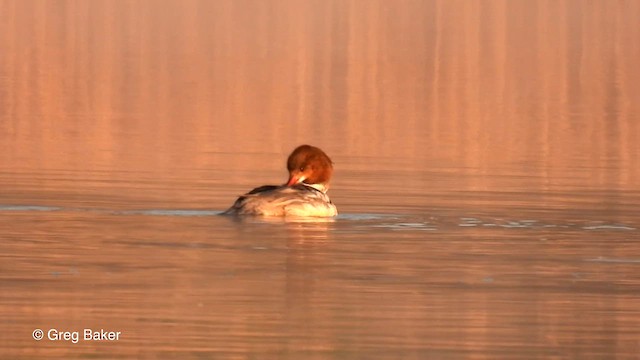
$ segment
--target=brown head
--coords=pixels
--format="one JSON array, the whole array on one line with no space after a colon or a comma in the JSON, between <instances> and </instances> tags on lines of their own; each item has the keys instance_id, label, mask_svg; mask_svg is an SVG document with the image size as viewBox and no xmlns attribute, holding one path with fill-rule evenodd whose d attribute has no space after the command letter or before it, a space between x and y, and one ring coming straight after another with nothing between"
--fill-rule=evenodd
<instances>
[{"instance_id":1,"label":"brown head","mask_svg":"<svg viewBox=\"0 0 640 360\"><path fill-rule=\"evenodd\" d=\"M322 150L316 147L308 145L300 145L289 156L287 162L287 166L289 173L289 179L286 186L291 186L295 184L302 183L313 185L321 185L324 190L328 189L329 182L333 171L332 161Z\"/></svg>"}]
</instances>

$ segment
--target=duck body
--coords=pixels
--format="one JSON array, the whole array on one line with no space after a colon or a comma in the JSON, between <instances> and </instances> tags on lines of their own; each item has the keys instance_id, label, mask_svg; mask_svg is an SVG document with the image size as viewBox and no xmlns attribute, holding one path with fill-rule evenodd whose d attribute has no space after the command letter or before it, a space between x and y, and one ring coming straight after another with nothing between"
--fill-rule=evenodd
<instances>
[{"instance_id":1,"label":"duck body","mask_svg":"<svg viewBox=\"0 0 640 360\"><path fill-rule=\"evenodd\" d=\"M239 197L229 209L222 214L226 215L292 216L301 217L331 217L337 215L337 209L326 193L329 187L329 181L333 171L332 160L319 148L308 145L301 145L292 152L287 161L287 168L289 172L289 179L284 185L266 185L258 187Z\"/></svg>"},{"instance_id":2,"label":"duck body","mask_svg":"<svg viewBox=\"0 0 640 360\"><path fill-rule=\"evenodd\" d=\"M267 185L256 188L246 194L239 197L236 201L225 213L231 215L250 215L273 216L321 217L331 217L337 215L337 208L331 201L327 194L311 186L303 184L297 184L292 186L282 185Z\"/></svg>"}]
</instances>

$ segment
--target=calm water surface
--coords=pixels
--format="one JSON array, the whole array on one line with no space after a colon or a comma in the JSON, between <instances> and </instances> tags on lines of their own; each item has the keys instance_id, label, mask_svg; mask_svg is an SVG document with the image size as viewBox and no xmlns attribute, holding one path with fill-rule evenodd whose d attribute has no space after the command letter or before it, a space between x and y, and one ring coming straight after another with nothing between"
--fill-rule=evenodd
<instances>
[{"instance_id":1,"label":"calm water surface","mask_svg":"<svg viewBox=\"0 0 640 360\"><path fill-rule=\"evenodd\" d=\"M386 1L179 1L4 1L0 2L0 333L0 354L11 359L53 358L388 359L529 359L640 358L640 87L640 2ZM335 219L316 221L218 217L242 193L258 185L285 182L285 156L301 142L321 146L335 161L335 176L330 193L341 214ZM118 341L84 341L84 328L122 332ZM79 342L48 340L49 329L80 332ZM35 328L46 331L42 341L32 339Z\"/></svg>"}]
</instances>

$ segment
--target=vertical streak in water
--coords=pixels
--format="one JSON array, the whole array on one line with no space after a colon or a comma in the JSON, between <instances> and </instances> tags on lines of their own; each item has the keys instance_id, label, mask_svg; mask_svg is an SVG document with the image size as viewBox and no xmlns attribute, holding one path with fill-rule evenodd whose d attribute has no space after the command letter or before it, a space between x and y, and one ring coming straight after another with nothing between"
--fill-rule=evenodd
<instances>
[{"instance_id":1,"label":"vertical streak in water","mask_svg":"<svg viewBox=\"0 0 640 360\"><path fill-rule=\"evenodd\" d=\"M302 119L305 119L308 111L307 107L306 96L308 83L307 79L309 75L308 64L311 60L307 53L306 47L305 45L307 42L304 36L306 32L300 31L295 36L297 43L295 43L296 60L295 64L296 68L296 91L294 99L296 103L296 110L297 118L294 122L293 131L299 138L299 125ZM304 27L305 19L293 16L297 19L295 28L299 29Z\"/></svg>"},{"instance_id":2,"label":"vertical streak in water","mask_svg":"<svg viewBox=\"0 0 640 360\"><path fill-rule=\"evenodd\" d=\"M328 94L330 102L329 114L330 118L326 120L329 128L335 129L329 136L333 136L338 143L346 143L348 140L345 135L347 96L348 92L347 85L347 78L349 74L349 60L348 55L349 37L350 33L348 29L351 25L348 15L348 7L341 2L332 2L332 12L331 12L333 20L331 24L331 32L333 40L331 52L331 70Z\"/></svg>"},{"instance_id":3,"label":"vertical streak in water","mask_svg":"<svg viewBox=\"0 0 640 360\"><path fill-rule=\"evenodd\" d=\"M496 19L494 35L497 38L493 39L495 43L494 66L496 77L495 81L496 87L495 94L498 109L500 110L497 114L506 114L506 73L505 75L506 67L507 32L506 17L507 19L506 2L510 0L503 0L496 8L496 12L495 19Z\"/></svg>"},{"instance_id":4,"label":"vertical streak in water","mask_svg":"<svg viewBox=\"0 0 640 360\"><path fill-rule=\"evenodd\" d=\"M462 126L470 130L467 134L468 138L467 144L474 144L473 152L467 152L468 162L473 168L482 168L482 164L489 164L490 162L486 159L489 154L489 150L485 145L487 144L485 136L485 120L480 111L478 105L480 101L479 96L479 85L481 81L478 70L480 62L481 53L479 43L480 28L483 20L478 14L480 14L480 2L477 0L464 2L467 7L465 13L463 47L465 51L464 58L464 75L461 89L465 99L464 116Z\"/></svg>"},{"instance_id":5,"label":"vertical streak in water","mask_svg":"<svg viewBox=\"0 0 640 360\"><path fill-rule=\"evenodd\" d=\"M368 128L369 132L367 136L371 142L379 144L384 148L387 142L381 142L378 136L382 127L382 123L386 117L385 100L384 94L386 90L382 81L383 75L381 72L383 57L383 52L381 49L381 42L386 40L387 35L383 30L382 20L380 12L381 6L373 6L367 3L366 10L368 15L364 24L363 34L365 41L363 44L365 48L364 71L366 73L363 84L364 101L361 105L367 103L370 107L366 112L370 120Z\"/></svg>"},{"instance_id":6,"label":"vertical streak in water","mask_svg":"<svg viewBox=\"0 0 640 360\"><path fill-rule=\"evenodd\" d=\"M0 79L3 86L0 86L0 116L4 119L0 123L0 127L4 127L8 134L13 135L16 133L18 126L16 119L16 108L17 100L15 95L17 94L15 76L17 63L16 59L17 55L16 46L16 5L16 1L2 1L0 4L0 13L3 19L0 23L0 47L2 51L2 56L0 56Z\"/></svg>"},{"instance_id":7,"label":"vertical streak in water","mask_svg":"<svg viewBox=\"0 0 640 360\"><path fill-rule=\"evenodd\" d=\"M639 36L633 36L635 27L635 35L640 35L637 19L640 14L640 2L617 2L615 23L621 25L620 34L615 43L615 56L621 63L616 75L616 81L620 89L619 99L620 105L620 111L618 115L620 126L620 150L618 154L621 164L634 164L640 155L640 151L625 151L625 149L633 149L638 143L637 137L640 132L638 128L639 121L632 121L633 116L639 116L636 88L640 79L631 77L638 71L632 71L638 67L637 61L640 57L638 41L634 46L625 41L624 34L632 34L628 37L637 40ZM635 172L639 166L620 167L621 182L631 183Z\"/></svg>"},{"instance_id":8,"label":"vertical streak in water","mask_svg":"<svg viewBox=\"0 0 640 360\"><path fill-rule=\"evenodd\" d=\"M34 3L33 16L34 16L32 25L34 29L34 42L29 59L29 65L31 76L29 87L30 96L29 111L32 117L36 117L40 121L47 122L47 128L52 128L51 117L44 116L47 112L47 98L51 93L47 91L47 85L44 80L49 77L51 61L55 61L49 53L48 57L46 53L48 47L47 40L47 26L51 24L50 18L47 13L46 2Z\"/></svg>"},{"instance_id":9,"label":"vertical streak in water","mask_svg":"<svg viewBox=\"0 0 640 360\"><path fill-rule=\"evenodd\" d=\"M561 93L565 96L563 103L567 107L565 110L566 118L572 129L580 125L574 123L574 119L577 119L576 114L581 113L585 110L584 98L584 94L582 93L580 64L583 62L582 36L582 23L583 13L582 4L577 4L567 1L563 6L560 20L566 25L561 28L566 32L562 38L561 49L564 49L565 71L564 75L566 90ZM597 79L602 74L590 74ZM588 39L589 43L595 39Z\"/></svg>"},{"instance_id":10,"label":"vertical streak in water","mask_svg":"<svg viewBox=\"0 0 640 360\"><path fill-rule=\"evenodd\" d=\"M345 126L344 130L346 134L352 134L353 132L352 128L355 124L354 117L354 110L356 106L354 99L354 79L356 78L358 69L357 65L356 51L354 48L354 41L356 33L356 26L354 12L355 2L351 1L345 5L345 17L348 24L346 32L346 58L347 70L345 76L345 120L344 118ZM358 139L351 139L351 141L344 142L347 152L354 153L351 146Z\"/></svg>"},{"instance_id":11,"label":"vertical streak in water","mask_svg":"<svg viewBox=\"0 0 640 360\"><path fill-rule=\"evenodd\" d=\"M555 109L559 108L554 100L554 92L551 88L553 81L557 76L556 74L558 67L558 55L554 50L557 48L551 44L550 48L546 47L550 36L556 33L550 27L549 22L554 22L555 17L549 11L550 5L545 1L545 5L539 7L539 13L536 26L537 30L540 35L536 38L537 57L539 77L539 91L541 94L540 125L540 149L538 155L538 161L535 165L541 177L542 184L540 186L548 190L550 176L548 167L539 165L542 163L546 163L550 157L550 147L552 143L550 137L550 120Z\"/></svg>"},{"instance_id":12,"label":"vertical streak in water","mask_svg":"<svg viewBox=\"0 0 640 360\"><path fill-rule=\"evenodd\" d=\"M30 90L29 78L30 76L28 60L31 55L31 50L29 46L29 42L33 37L30 26L34 21L32 12L28 9L23 8L27 2L14 2L13 17L12 28L10 33L13 34L13 52L3 51L3 56L9 53L16 53L10 74L13 84L13 93L23 95L14 97L13 106L13 118L24 118L28 112L30 105L28 102L31 98L33 94ZM18 134L30 137L31 127L29 122L19 121L16 126Z\"/></svg>"},{"instance_id":13,"label":"vertical streak in water","mask_svg":"<svg viewBox=\"0 0 640 360\"><path fill-rule=\"evenodd\" d=\"M603 134L606 134L605 139L606 148L602 150L606 156L601 157L601 166L607 168L611 166L610 161L619 161L621 158L621 134L620 130L621 114L621 101L623 97L620 90L620 71L619 60L621 56L619 49L619 33L618 28L619 20L618 11L615 11L607 22L611 27L611 36L608 44L609 48L606 51L610 56L607 62L605 79L606 83L606 87L604 110L604 117L607 121L603 121ZM621 176L620 172L603 172L609 177L605 183L620 185Z\"/></svg>"},{"instance_id":14,"label":"vertical streak in water","mask_svg":"<svg viewBox=\"0 0 640 360\"><path fill-rule=\"evenodd\" d=\"M331 84L336 64L333 60L338 35L334 31L333 24L335 20L335 13L332 11L335 6L335 2L329 0L323 8L315 10L322 15L313 19L316 26L312 33L317 37L315 51L319 60L317 68L314 72L314 82L316 85L316 106L311 117L315 120L311 122L310 132L316 134L321 137L325 137L327 128L324 124L329 124L332 107L332 93Z\"/></svg>"},{"instance_id":15,"label":"vertical streak in water","mask_svg":"<svg viewBox=\"0 0 640 360\"><path fill-rule=\"evenodd\" d=\"M441 56L442 29L441 24L442 19L441 0L436 0L434 8L435 15L434 17L434 37L435 39L433 47L433 72L431 88L432 95L431 102L431 114L432 120L430 121L431 127L430 135L431 139L430 144L437 144L437 137L440 131L439 126L438 125L442 122L440 118L440 90Z\"/></svg>"},{"instance_id":16,"label":"vertical streak in water","mask_svg":"<svg viewBox=\"0 0 640 360\"><path fill-rule=\"evenodd\" d=\"M113 121L117 110L117 99L119 95L116 89L118 82L118 68L122 66L118 48L118 27L114 25L116 14L111 2L101 2L93 1L81 6L88 6L88 17L86 22L74 30L78 32L87 31L89 36L84 39L87 43L86 50L88 54L89 73L79 73L82 69L77 69L69 72L89 83L92 112L98 116ZM134 126L134 122L130 121L126 124L122 123L122 126ZM70 107L66 112L71 113L74 109ZM84 36L80 33L75 36Z\"/></svg>"}]
</instances>

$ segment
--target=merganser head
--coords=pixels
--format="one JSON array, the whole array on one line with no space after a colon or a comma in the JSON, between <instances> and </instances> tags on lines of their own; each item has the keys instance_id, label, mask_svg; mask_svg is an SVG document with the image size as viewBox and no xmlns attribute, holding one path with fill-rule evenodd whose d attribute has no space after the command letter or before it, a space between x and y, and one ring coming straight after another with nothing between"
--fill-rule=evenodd
<instances>
[{"instance_id":1,"label":"merganser head","mask_svg":"<svg viewBox=\"0 0 640 360\"><path fill-rule=\"evenodd\" d=\"M286 185L291 186L296 184L303 183L313 186L324 192L328 190L330 180L333 170L332 161L322 150L316 147L308 145L300 145L289 156L287 162L287 166L289 173L289 179Z\"/></svg>"}]
</instances>

